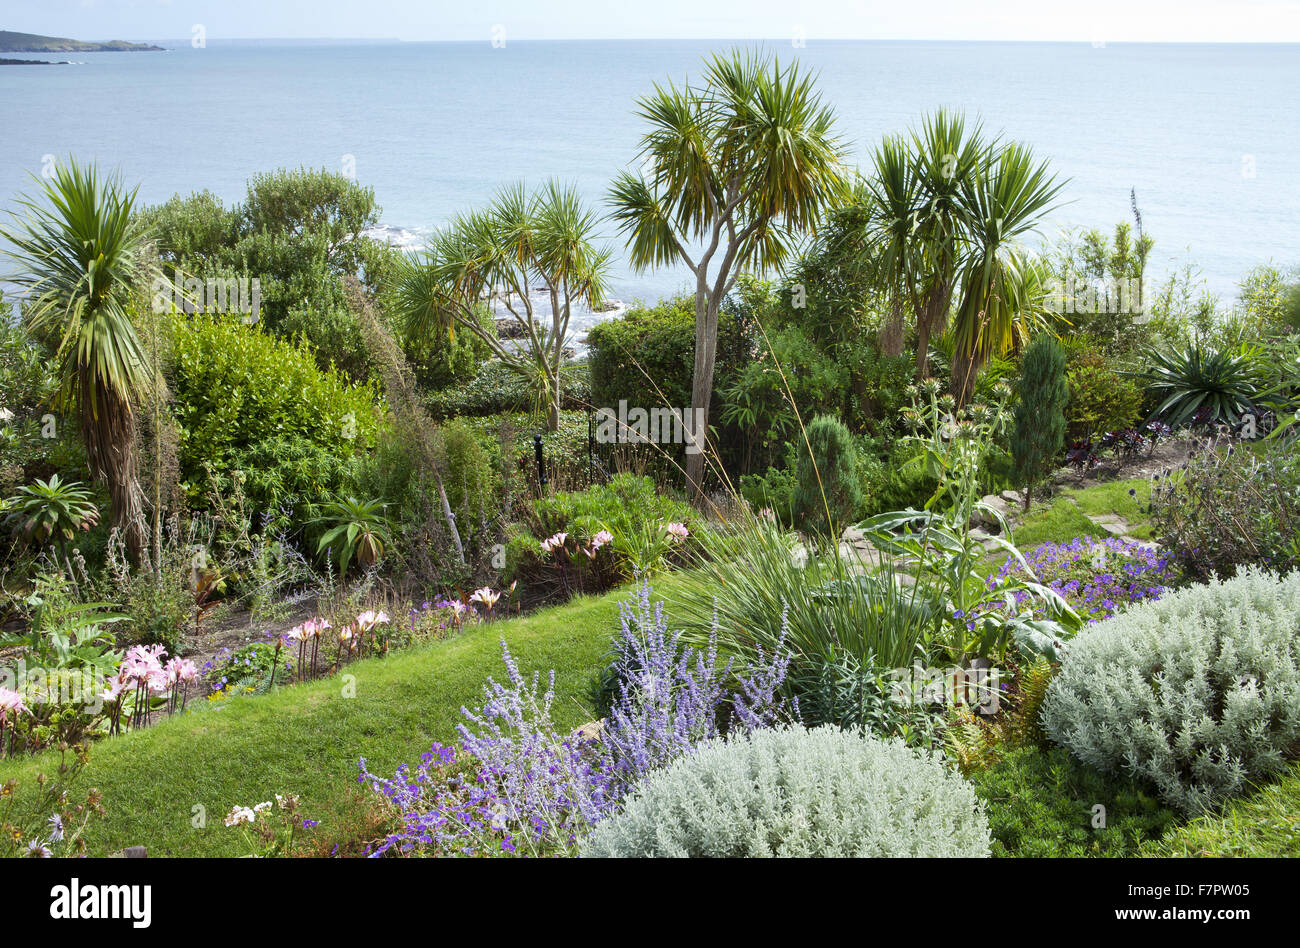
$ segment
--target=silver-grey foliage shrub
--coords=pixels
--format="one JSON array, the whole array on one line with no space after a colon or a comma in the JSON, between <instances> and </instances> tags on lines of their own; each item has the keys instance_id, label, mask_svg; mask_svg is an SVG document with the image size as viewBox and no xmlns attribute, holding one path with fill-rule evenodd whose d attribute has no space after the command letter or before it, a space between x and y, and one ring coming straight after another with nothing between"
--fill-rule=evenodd
<instances>
[{"instance_id":1,"label":"silver-grey foliage shrub","mask_svg":"<svg viewBox=\"0 0 1300 948\"><path fill-rule=\"evenodd\" d=\"M581 848L584 857L750 857L987 856L989 851L989 827L972 786L938 757L906 745L832 727L794 728L758 730L749 735L709 741L694 754L652 774L628 800L622 812L598 823Z\"/></svg>"},{"instance_id":2,"label":"silver-grey foliage shrub","mask_svg":"<svg viewBox=\"0 0 1300 948\"><path fill-rule=\"evenodd\" d=\"M1107 773L1127 772L1152 782L1167 802L1190 813L1201 813L1248 789L1250 782L1277 772L1300 750L1300 571L1284 577L1253 569L1234 578L1191 587L1130 609L1086 629L1072 642L1045 700L1042 721L1047 734L1085 763Z\"/></svg>"}]
</instances>

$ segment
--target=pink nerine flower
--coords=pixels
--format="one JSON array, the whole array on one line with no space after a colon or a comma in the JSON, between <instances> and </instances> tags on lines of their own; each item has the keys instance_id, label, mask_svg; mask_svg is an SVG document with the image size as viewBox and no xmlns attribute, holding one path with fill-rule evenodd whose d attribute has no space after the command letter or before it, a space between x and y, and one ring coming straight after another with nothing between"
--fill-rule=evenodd
<instances>
[{"instance_id":1,"label":"pink nerine flower","mask_svg":"<svg viewBox=\"0 0 1300 948\"><path fill-rule=\"evenodd\" d=\"M363 630L370 630L376 625L389 623L390 618L384 611L378 611L368 610L358 615L356 621L359 628Z\"/></svg>"},{"instance_id":2,"label":"pink nerine flower","mask_svg":"<svg viewBox=\"0 0 1300 948\"><path fill-rule=\"evenodd\" d=\"M190 684L198 679L198 672L193 662L187 659L177 658L168 662L164 669L166 683L172 686L179 684Z\"/></svg>"},{"instance_id":3,"label":"pink nerine flower","mask_svg":"<svg viewBox=\"0 0 1300 948\"><path fill-rule=\"evenodd\" d=\"M667 533L679 540L685 540L689 535L689 530L682 522L670 522L664 527Z\"/></svg>"},{"instance_id":4,"label":"pink nerine flower","mask_svg":"<svg viewBox=\"0 0 1300 948\"><path fill-rule=\"evenodd\" d=\"M124 684L147 687L150 691L161 694L168 688L167 676L161 661L168 654L161 644L151 646L135 646L129 649L119 668L119 677Z\"/></svg>"},{"instance_id":5,"label":"pink nerine flower","mask_svg":"<svg viewBox=\"0 0 1300 948\"><path fill-rule=\"evenodd\" d=\"M17 714L27 712L20 693L10 689L0 687L0 721L10 717L16 718Z\"/></svg>"},{"instance_id":6,"label":"pink nerine flower","mask_svg":"<svg viewBox=\"0 0 1300 948\"><path fill-rule=\"evenodd\" d=\"M481 603L491 610L500 597L500 594L491 588L486 586L476 590L470 597L470 601Z\"/></svg>"},{"instance_id":7,"label":"pink nerine flower","mask_svg":"<svg viewBox=\"0 0 1300 948\"><path fill-rule=\"evenodd\" d=\"M539 544L544 553L550 553L557 549L563 548L564 544L568 537L567 532L559 532Z\"/></svg>"},{"instance_id":8,"label":"pink nerine flower","mask_svg":"<svg viewBox=\"0 0 1300 948\"><path fill-rule=\"evenodd\" d=\"M614 537L608 530L601 530L594 535L590 541L590 545L593 551L597 550L613 541Z\"/></svg>"}]
</instances>

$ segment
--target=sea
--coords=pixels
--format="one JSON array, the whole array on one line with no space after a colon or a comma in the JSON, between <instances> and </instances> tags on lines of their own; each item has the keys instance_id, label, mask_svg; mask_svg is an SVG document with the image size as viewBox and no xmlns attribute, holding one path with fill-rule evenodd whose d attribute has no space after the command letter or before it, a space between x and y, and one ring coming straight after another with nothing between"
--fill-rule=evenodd
<instances>
[{"instance_id":1,"label":"sea","mask_svg":"<svg viewBox=\"0 0 1300 948\"><path fill-rule=\"evenodd\" d=\"M1296 267L1300 258L1300 44L1162 44L876 41L538 41L534 42L206 41L152 39L165 51L14 55L23 59L74 60L70 65L0 67L0 216L34 188L42 169L70 154L119 172L147 204L206 189L232 204L243 198L250 175L280 167L321 167L347 173L374 190L382 212L376 235L413 250L458 212L486 202L503 184L569 181L598 208L615 173L635 165L643 125L636 100L661 84L698 78L706 57L733 47L760 48L813 69L854 165L862 165L882 135L905 131L939 106L963 109L991 132L1029 143L1066 182L1061 203L1033 240L1051 244L1075 228L1106 228L1134 219L1134 198L1146 233L1156 240L1150 272L1156 281L1190 266L1204 288L1231 302L1243 275L1260 263ZM610 294L625 303L651 302L689 287L684 268L633 272L613 225L604 223L601 236L615 251ZM585 313L573 326L577 331L606 316Z\"/></svg>"}]
</instances>

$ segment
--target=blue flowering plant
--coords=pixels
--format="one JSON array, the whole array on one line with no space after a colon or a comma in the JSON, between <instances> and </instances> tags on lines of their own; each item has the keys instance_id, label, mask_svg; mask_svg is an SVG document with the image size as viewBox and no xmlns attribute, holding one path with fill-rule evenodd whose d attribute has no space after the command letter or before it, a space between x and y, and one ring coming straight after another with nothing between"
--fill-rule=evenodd
<instances>
[{"instance_id":1,"label":"blue flowering plant","mask_svg":"<svg viewBox=\"0 0 1300 948\"><path fill-rule=\"evenodd\" d=\"M789 658L777 652L735 674L731 662L720 662L715 643L701 649L682 644L679 632L669 632L661 604L651 604L650 586L642 584L633 603L622 605L615 667L619 692L608 717L596 731L567 732L554 723L554 672L543 687L540 674L525 675L502 643L508 682L487 681L481 707L463 710L459 747L434 744L414 768L402 764L391 779L371 774L363 758L359 780L373 789L391 818L392 831L372 848L369 855L551 856L573 854L593 825L620 809L622 800L642 776L691 753L699 744L731 730L751 731L787 717L779 696Z\"/></svg>"},{"instance_id":2,"label":"blue flowering plant","mask_svg":"<svg viewBox=\"0 0 1300 948\"><path fill-rule=\"evenodd\" d=\"M1100 621L1133 603L1159 599L1174 582L1174 565L1169 557L1154 547L1114 537L1103 538L1079 537L1067 543L1045 543L1035 548L1021 561L1009 556L989 582L990 589L1008 588L1015 585L1028 568L1040 581L1063 598L1088 622ZM1019 605L1028 606L1043 615L1041 603L1036 603L1018 589L1011 593Z\"/></svg>"}]
</instances>

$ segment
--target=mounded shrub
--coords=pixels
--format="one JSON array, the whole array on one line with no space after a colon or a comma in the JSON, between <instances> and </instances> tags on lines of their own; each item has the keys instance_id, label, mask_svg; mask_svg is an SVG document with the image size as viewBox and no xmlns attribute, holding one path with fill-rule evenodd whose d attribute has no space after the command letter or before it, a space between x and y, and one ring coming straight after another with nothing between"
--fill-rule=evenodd
<instances>
[{"instance_id":1,"label":"mounded shrub","mask_svg":"<svg viewBox=\"0 0 1300 948\"><path fill-rule=\"evenodd\" d=\"M1106 773L1124 773L1149 781L1168 803L1191 814L1207 811L1248 789L1251 782L1274 775L1300 751L1300 571L1284 577L1254 569L1229 580L1213 580L1129 609L1086 629L1071 644L1043 705L1043 727L1051 739L1068 748L1079 760Z\"/></svg>"},{"instance_id":2,"label":"mounded shrub","mask_svg":"<svg viewBox=\"0 0 1300 948\"><path fill-rule=\"evenodd\" d=\"M987 819L971 785L934 755L856 732L824 727L811 730L792 728L758 731L747 737L705 742L695 753L650 776L628 800L622 812L598 824L581 847L584 857L809 857L988 856L990 841Z\"/></svg>"}]
</instances>

